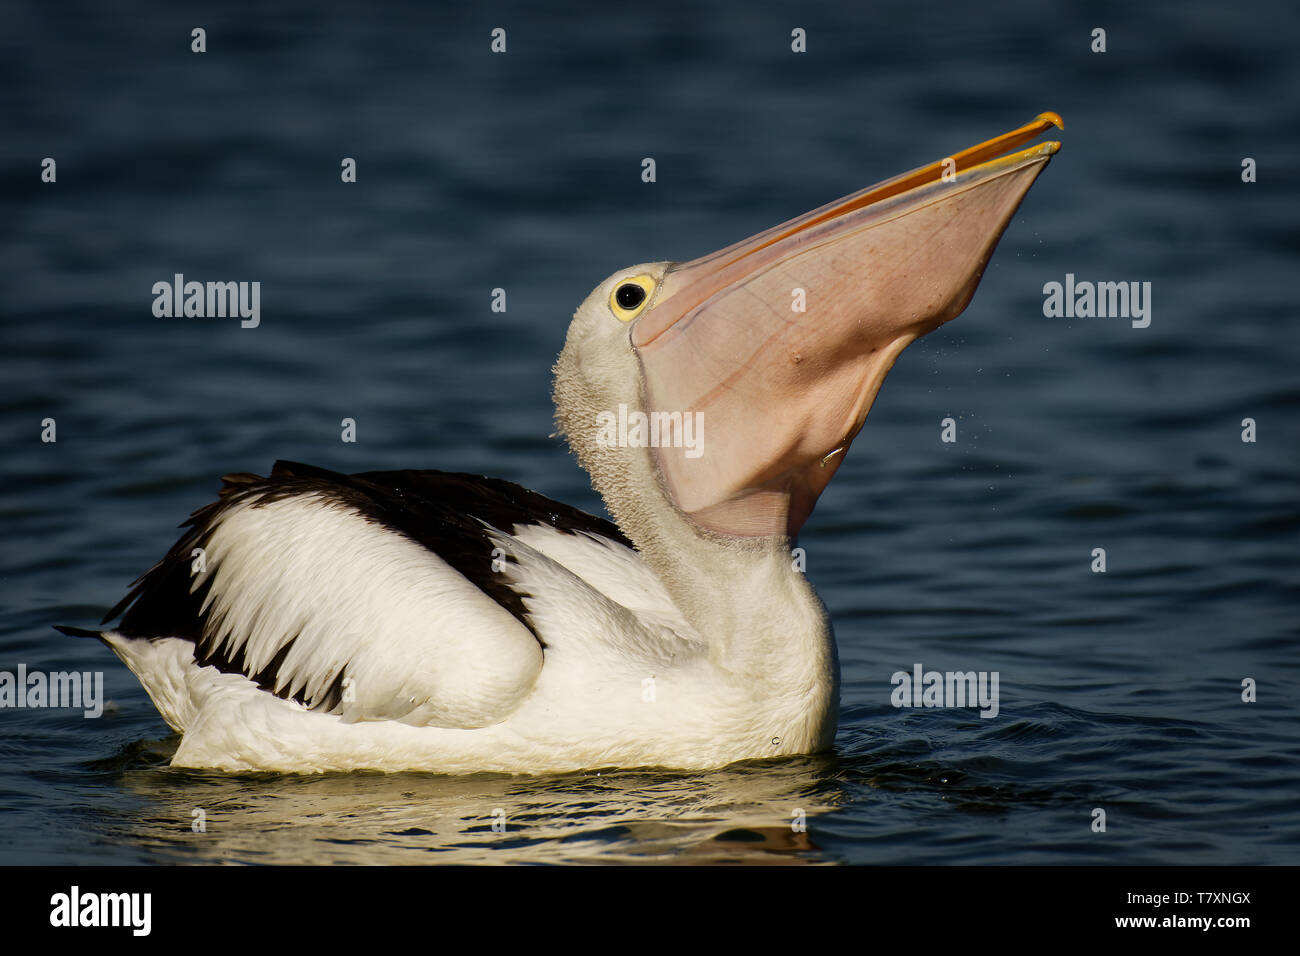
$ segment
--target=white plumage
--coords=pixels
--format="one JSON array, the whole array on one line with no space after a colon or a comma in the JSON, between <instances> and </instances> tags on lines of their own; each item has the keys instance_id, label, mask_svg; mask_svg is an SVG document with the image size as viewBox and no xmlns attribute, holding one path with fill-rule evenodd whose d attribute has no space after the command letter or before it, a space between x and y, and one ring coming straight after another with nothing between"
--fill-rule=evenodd
<instances>
[{"instance_id":1,"label":"white plumage","mask_svg":"<svg viewBox=\"0 0 1300 956\"><path fill-rule=\"evenodd\" d=\"M686 622L636 552L608 539L534 524L489 535L512 558L501 571L521 593L541 641L434 554L341 508L307 497L235 508L211 536L207 572L195 576L196 591L210 577L208 607L226 652L244 642L251 671L264 667L289 637L299 635L280 669L276 687L318 695L345 661L351 682L338 713L323 712L268 692L246 677L195 665L192 640L131 638L110 631L104 638L140 678L168 723L185 735L173 761L178 766L301 771L350 769L537 772L617 765L717 766L737 759L803 751L814 741L798 700L789 712L759 706L752 682L710 660L709 646Z\"/></svg>"}]
</instances>

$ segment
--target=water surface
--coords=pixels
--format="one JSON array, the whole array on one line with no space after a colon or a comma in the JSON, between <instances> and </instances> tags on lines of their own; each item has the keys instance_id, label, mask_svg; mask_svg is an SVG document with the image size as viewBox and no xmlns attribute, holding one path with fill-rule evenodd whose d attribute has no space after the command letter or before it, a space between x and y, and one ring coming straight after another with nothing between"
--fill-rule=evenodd
<instances>
[{"instance_id":1,"label":"water surface","mask_svg":"<svg viewBox=\"0 0 1300 956\"><path fill-rule=\"evenodd\" d=\"M550 16L497 5L436 12L417 4L264 7L260 5L14 8L0 40L0 278L4 546L0 559L0 669L102 670L111 707L96 721L70 711L0 710L0 862L325 862L1298 863L1297 581L1300 335L1296 335L1297 12L1284 4L1103 5L1088 15L1025 3L723 6L662 4L635 12ZM632 262L692 258L867 184L1017 126L1046 108L1065 115L1064 146L1017 213L967 314L903 354L850 455L803 534L809 573L835 619L843 670L842 721L834 753L698 773L599 770L561 777L228 774L168 768L176 743L139 686L104 646L55 634L52 623L92 624L174 540L174 524L214 495L217 476L291 458L342 470L441 468L499 475L599 513L602 505L551 430L548 371L574 307L603 276ZM153 318L150 287L174 275L262 282L262 324ZM890 707L890 675L914 666L1000 672L1000 714ZM1041 288L1065 277L1152 282L1153 323L1043 317ZM209 53L189 53L189 30L206 26ZM58 184L38 182L43 156L58 158ZM341 157L358 159L358 183L339 183ZM508 28L508 54L488 52L494 26ZM791 27L808 30L808 54L789 52ZM1108 53L1089 53L1089 33L1107 27ZM1241 183L1242 158L1258 160L1259 182ZM358 442L339 442L342 418L358 421ZM644 156L657 159L657 183L639 181ZM1258 703L1240 701L1242 678L1258 681ZM958 443L937 440L945 417L957 421ZM57 444L38 440L45 417L57 420ZM1245 417L1257 420L1258 442L1239 440ZM508 290L507 312L489 310L496 287ZM1107 550L1106 574L1089 570L1096 547ZM1107 811L1106 833L1090 830L1096 807Z\"/></svg>"}]
</instances>

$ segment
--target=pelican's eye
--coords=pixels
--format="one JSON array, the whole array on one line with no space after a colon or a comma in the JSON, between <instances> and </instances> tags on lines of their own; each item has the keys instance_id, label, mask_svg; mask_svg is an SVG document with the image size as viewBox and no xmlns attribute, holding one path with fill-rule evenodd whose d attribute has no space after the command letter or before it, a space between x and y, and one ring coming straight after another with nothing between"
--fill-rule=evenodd
<instances>
[{"instance_id":1,"label":"pelican's eye","mask_svg":"<svg viewBox=\"0 0 1300 956\"><path fill-rule=\"evenodd\" d=\"M645 300L645 290L638 285L632 283L628 283L621 286L616 290L615 299L619 307L626 310L633 310Z\"/></svg>"},{"instance_id":2,"label":"pelican's eye","mask_svg":"<svg viewBox=\"0 0 1300 956\"><path fill-rule=\"evenodd\" d=\"M654 289L654 281L650 276L642 275L623 279L615 286L610 299L610 308L616 318L626 323L634 318L643 310Z\"/></svg>"}]
</instances>

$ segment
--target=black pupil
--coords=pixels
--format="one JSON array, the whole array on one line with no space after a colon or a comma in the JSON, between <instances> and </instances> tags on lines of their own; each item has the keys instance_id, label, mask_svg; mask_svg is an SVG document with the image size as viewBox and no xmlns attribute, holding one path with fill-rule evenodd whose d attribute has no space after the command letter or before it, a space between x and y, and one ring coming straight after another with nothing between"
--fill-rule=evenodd
<instances>
[{"instance_id":1,"label":"black pupil","mask_svg":"<svg viewBox=\"0 0 1300 956\"><path fill-rule=\"evenodd\" d=\"M626 310L632 310L643 302L646 294L644 288L630 282L619 287L616 293L616 300L619 306Z\"/></svg>"}]
</instances>

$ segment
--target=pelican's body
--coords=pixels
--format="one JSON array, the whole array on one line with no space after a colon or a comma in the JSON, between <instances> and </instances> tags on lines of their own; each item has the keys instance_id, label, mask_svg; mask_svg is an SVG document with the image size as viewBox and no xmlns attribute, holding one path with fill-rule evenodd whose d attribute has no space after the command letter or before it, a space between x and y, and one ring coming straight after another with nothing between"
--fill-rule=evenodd
<instances>
[{"instance_id":1,"label":"pelican's body","mask_svg":"<svg viewBox=\"0 0 1300 956\"><path fill-rule=\"evenodd\" d=\"M792 540L859 429L885 374L905 345L964 309L1000 232L1057 144L996 158L1060 119L1048 113L1033 124L950 159L957 175L941 178L937 164L888 181L698 261L640 265L611 275L578 309L555 369L557 421L618 525L499 480L438 472L382 472L348 476L283 461L268 476L230 475L218 501L196 512L185 535L105 620L123 616L113 630L94 632L130 666L181 740L172 762L181 766L309 772L350 769L545 772L612 766L715 767L742 760L828 749L837 727L838 667L829 616L791 557ZM653 410L669 429L694 414L707 424L701 445L610 440L609 414L623 407Z\"/></svg>"},{"instance_id":2,"label":"pelican's body","mask_svg":"<svg viewBox=\"0 0 1300 956\"><path fill-rule=\"evenodd\" d=\"M126 600L133 601L117 630L103 637L140 678L169 725L185 734L173 760L179 766L305 771L357 769L520 772L610 766L717 766L747 757L809 752L828 746L835 727L835 651L822 605L784 552L717 550L715 560L745 562L747 588L719 601L715 634L758 604L768 605L775 641L746 667L754 649L728 656L723 642L708 641L677 609L659 578L613 525L505 482L430 471L348 476L280 462L269 479L231 475L221 501L196 514L192 529ZM415 522L402 531L374 520L374 501L387 491L399 494ZM474 581L520 596L520 620L507 610L505 594L489 597ZM206 620L195 635L159 638L127 634L184 630ZM195 548L214 571L193 571ZM278 661L275 653L295 633L299 639ZM178 580L197 579L193 594Z\"/></svg>"}]
</instances>

